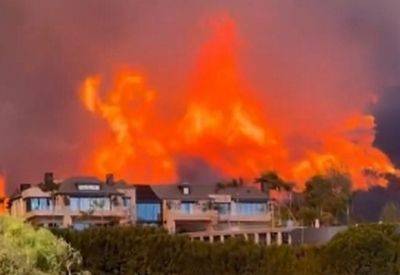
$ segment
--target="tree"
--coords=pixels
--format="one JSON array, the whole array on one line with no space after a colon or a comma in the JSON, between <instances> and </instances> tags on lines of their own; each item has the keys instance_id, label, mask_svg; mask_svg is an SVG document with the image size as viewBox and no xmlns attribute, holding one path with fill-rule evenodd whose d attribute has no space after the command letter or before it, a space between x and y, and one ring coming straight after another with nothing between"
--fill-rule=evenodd
<instances>
[{"instance_id":1,"label":"tree","mask_svg":"<svg viewBox=\"0 0 400 275\"><path fill-rule=\"evenodd\" d=\"M322 251L323 258L322 263L325 274L339 275L351 275L355 274L359 275L376 274L400 274L399 247L399 237L395 226L387 225L361 225L352 228L342 233L337 234L327 245Z\"/></svg>"},{"instance_id":2,"label":"tree","mask_svg":"<svg viewBox=\"0 0 400 275\"><path fill-rule=\"evenodd\" d=\"M316 175L314 176L306 182L304 191L305 207L316 210L316 214L315 218L319 218L323 223L328 224L337 223L346 216L351 195L351 181L349 175L335 170L331 170L325 175ZM310 211L299 211L304 212L310 213Z\"/></svg>"},{"instance_id":3,"label":"tree","mask_svg":"<svg viewBox=\"0 0 400 275\"><path fill-rule=\"evenodd\" d=\"M293 184L289 183L285 181L274 171L269 171L261 174L261 176L255 179L254 182L260 184L263 191L268 192L269 190L284 191L291 191L293 188Z\"/></svg>"},{"instance_id":4,"label":"tree","mask_svg":"<svg viewBox=\"0 0 400 275\"><path fill-rule=\"evenodd\" d=\"M382 221L388 223L395 223L399 221L400 216L400 212L398 206L398 204L393 202L389 202L382 208L381 219Z\"/></svg>"},{"instance_id":5,"label":"tree","mask_svg":"<svg viewBox=\"0 0 400 275\"><path fill-rule=\"evenodd\" d=\"M244 185L245 184L243 178L233 178L233 179L226 181L220 181L216 183L216 192L217 192L222 189L226 188L235 187L239 187Z\"/></svg>"}]
</instances>

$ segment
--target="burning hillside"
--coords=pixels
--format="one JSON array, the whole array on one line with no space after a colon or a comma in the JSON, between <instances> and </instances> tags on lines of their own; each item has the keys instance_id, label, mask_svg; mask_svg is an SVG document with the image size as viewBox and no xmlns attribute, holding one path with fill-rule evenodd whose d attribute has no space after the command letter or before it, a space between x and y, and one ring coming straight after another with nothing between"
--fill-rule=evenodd
<instances>
[{"instance_id":1,"label":"burning hillside","mask_svg":"<svg viewBox=\"0 0 400 275\"><path fill-rule=\"evenodd\" d=\"M6 184L5 176L0 172L0 214L5 212L6 206L7 201L6 194L5 190Z\"/></svg>"},{"instance_id":2,"label":"burning hillside","mask_svg":"<svg viewBox=\"0 0 400 275\"><path fill-rule=\"evenodd\" d=\"M373 145L375 134L374 130L375 126L374 118L360 110L356 110L344 118L320 127L313 126L319 123L306 123L298 126L290 114L283 112L277 114L269 111L277 107L272 97L267 100L260 98L260 93L254 89L240 68L237 56L239 41L235 23L232 19L226 17L214 24L212 34L199 51L194 69L188 76L188 84L186 90L180 94L180 100L173 115L166 115L157 104L161 97L167 95L158 93L156 87L151 86L151 76L147 77L136 71L124 69L116 73L112 87L109 91L104 91L104 77L99 75L87 77L83 84L80 94L85 107L96 116L106 121L109 128L97 134L96 142L93 146L93 153L88 161L87 172L102 175L111 171L130 181L137 182L161 182L178 180L180 176L178 170L183 157L200 159L219 172L222 177L242 177L250 179L267 170L276 170L283 176L298 183L299 188L309 176L333 168L346 171L352 176L357 188L365 188L371 183L364 173L366 169L380 173L394 172L394 168L388 157ZM313 116L319 117L318 108L315 108ZM302 130L298 138L293 129ZM372 184L384 184L378 180ZM274 87L273 82L266 92Z\"/></svg>"}]
</instances>

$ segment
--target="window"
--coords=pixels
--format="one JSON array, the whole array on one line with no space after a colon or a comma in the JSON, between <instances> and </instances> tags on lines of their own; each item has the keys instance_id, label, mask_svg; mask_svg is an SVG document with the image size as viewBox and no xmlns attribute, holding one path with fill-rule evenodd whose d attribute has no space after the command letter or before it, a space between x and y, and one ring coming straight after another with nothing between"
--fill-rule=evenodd
<instances>
[{"instance_id":1,"label":"window","mask_svg":"<svg viewBox=\"0 0 400 275\"><path fill-rule=\"evenodd\" d=\"M181 212L188 214L190 214L194 212L195 203L191 202L181 202L180 208Z\"/></svg>"},{"instance_id":2,"label":"window","mask_svg":"<svg viewBox=\"0 0 400 275\"><path fill-rule=\"evenodd\" d=\"M26 200L27 205L26 203L27 212L31 211L46 210L50 210L54 207L52 207L52 202L50 198L30 198Z\"/></svg>"},{"instance_id":3,"label":"window","mask_svg":"<svg viewBox=\"0 0 400 275\"><path fill-rule=\"evenodd\" d=\"M236 213L240 215L255 215L262 214L267 212L267 203L261 203L243 202L238 202L240 203L236 203Z\"/></svg>"},{"instance_id":4,"label":"window","mask_svg":"<svg viewBox=\"0 0 400 275\"><path fill-rule=\"evenodd\" d=\"M230 214L231 208L230 203L216 203L215 205L215 209L217 210L219 214Z\"/></svg>"},{"instance_id":5,"label":"window","mask_svg":"<svg viewBox=\"0 0 400 275\"><path fill-rule=\"evenodd\" d=\"M187 187L183 187L183 194L185 195L189 195L190 194L190 190L189 187L185 186Z\"/></svg>"},{"instance_id":6,"label":"window","mask_svg":"<svg viewBox=\"0 0 400 275\"><path fill-rule=\"evenodd\" d=\"M138 221L147 222L158 222L161 218L161 207L160 203L138 203L137 206L137 217Z\"/></svg>"},{"instance_id":7,"label":"window","mask_svg":"<svg viewBox=\"0 0 400 275\"><path fill-rule=\"evenodd\" d=\"M79 184L78 186L78 190L85 191L95 191L100 190L100 185L98 184Z\"/></svg>"},{"instance_id":8,"label":"window","mask_svg":"<svg viewBox=\"0 0 400 275\"><path fill-rule=\"evenodd\" d=\"M70 200L70 209L73 211L79 211L80 207L79 209L79 198L77 198L71 197Z\"/></svg>"},{"instance_id":9,"label":"window","mask_svg":"<svg viewBox=\"0 0 400 275\"><path fill-rule=\"evenodd\" d=\"M111 207L110 198L106 197L94 197L90 198L84 197L73 197L71 198L70 199L70 209L74 211L82 211L103 210L111 210Z\"/></svg>"}]
</instances>

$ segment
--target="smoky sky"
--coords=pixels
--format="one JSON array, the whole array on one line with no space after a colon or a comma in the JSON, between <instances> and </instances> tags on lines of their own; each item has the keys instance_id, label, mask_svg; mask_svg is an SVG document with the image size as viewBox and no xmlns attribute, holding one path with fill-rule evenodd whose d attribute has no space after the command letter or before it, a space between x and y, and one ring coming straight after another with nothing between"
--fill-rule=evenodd
<instances>
[{"instance_id":1,"label":"smoky sky","mask_svg":"<svg viewBox=\"0 0 400 275\"><path fill-rule=\"evenodd\" d=\"M97 74L107 75L121 67L128 66L144 73L153 87L171 100L186 84L186 74L193 64L196 52L208 35L202 25L205 19L219 13L229 13L237 23L242 40L241 60L245 72L255 87L262 92L268 90L268 96L276 98L275 112L293 113L295 121L310 109L320 110L321 116L333 119L342 112L369 107L365 111L373 111L377 116L377 144L398 163L400 159L396 125L400 112L395 108L400 99L397 89L387 89L399 85L400 65L400 2L396 0L298 1L153 1L22 1L2 0L0 6L0 168L6 174L9 193L18 183L40 180L45 171L54 171L57 178L79 174L97 130L105 126L105 122L94 119L79 103L78 88L86 76ZM281 93L286 89L267 90L272 81L278 86L285 86L291 93ZM175 106L169 102L159 103L167 111L173 111ZM186 174L192 176L192 172L186 170ZM352 93L352 90L364 91Z\"/></svg>"}]
</instances>

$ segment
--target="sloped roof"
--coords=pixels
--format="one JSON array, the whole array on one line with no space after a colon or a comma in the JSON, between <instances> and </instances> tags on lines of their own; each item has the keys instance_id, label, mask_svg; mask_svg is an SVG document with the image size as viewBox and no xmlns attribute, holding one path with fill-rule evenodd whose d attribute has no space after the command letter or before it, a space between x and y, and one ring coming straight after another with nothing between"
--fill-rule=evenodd
<instances>
[{"instance_id":1,"label":"sloped roof","mask_svg":"<svg viewBox=\"0 0 400 275\"><path fill-rule=\"evenodd\" d=\"M186 195L183 194L176 184L170 184L168 185L152 185L151 188L153 189L157 196L163 199L191 200L203 200L209 199L209 195L215 194L222 195L230 195L232 199L236 200L257 201L267 201L268 199L267 194L262 192L256 188L251 186L245 185L241 186L217 188L217 184L202 184L188 185L190 188L190 193Z\"/></svg>"},{"instance_id":2,"label":"sloped roof","mask_svg":"<svg viewBox=\"0 0 400 275\"><path fill-rule=\"evenodd\" d=\"M114 185L109 185L95 177L72 177L62 181L59 186L57 193L62 194L82 196L100 196L111 195L115 194L116 195L121 194ZM96 184L100 185L100 190L79 190L78 187L80 185L89 185L91 184Z\"/></svg>"},{"instance_id":3,"label":"sloped roof","mask_svg":"<svg viewBox=\"0 0 400 275\"><path fill-rule=\"evenodd\" d=\"M159 197L158 196L151 187L150 185L135 185L136 191L136 202L139 203L144 202L148 202L161 201L161 198Z\"/></svg>"}]
</instances>

